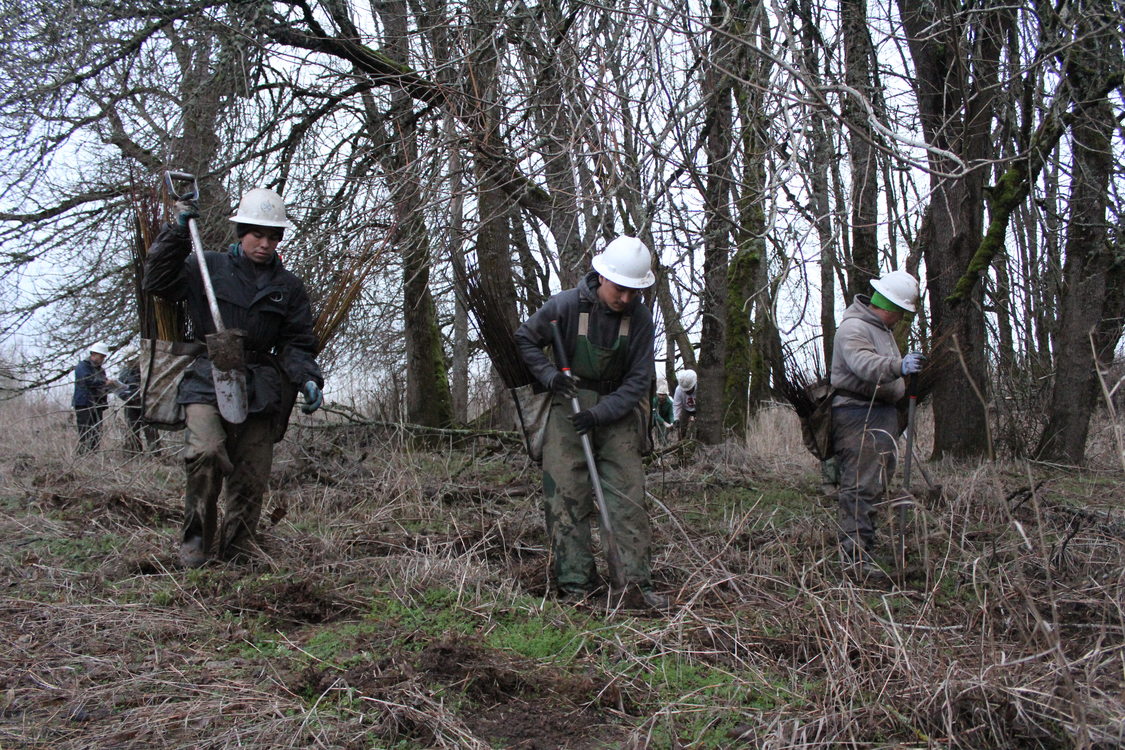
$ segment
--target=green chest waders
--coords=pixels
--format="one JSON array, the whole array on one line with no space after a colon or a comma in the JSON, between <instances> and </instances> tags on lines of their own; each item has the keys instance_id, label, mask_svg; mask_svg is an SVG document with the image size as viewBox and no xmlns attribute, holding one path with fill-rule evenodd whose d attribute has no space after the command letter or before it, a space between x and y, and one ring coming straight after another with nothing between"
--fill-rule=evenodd
<instances>
[{"instance_id":1,"label":"green chest waders","mask_svg":"<svg viewBox=\"0 0 1125 750\"><path fill-rule=\"evenodd\" d=\"M623 316L620 321L617 336L612 347L603 347L593 344L588 337L590 312L580 312L579 317L574 357L571 363L572 372L577 378L591 383L602 384L605 388L598 388L599 394L603 395L614 390L624 376L626 367L630 321L630 316Z\"/></svg>"}]
</instances>

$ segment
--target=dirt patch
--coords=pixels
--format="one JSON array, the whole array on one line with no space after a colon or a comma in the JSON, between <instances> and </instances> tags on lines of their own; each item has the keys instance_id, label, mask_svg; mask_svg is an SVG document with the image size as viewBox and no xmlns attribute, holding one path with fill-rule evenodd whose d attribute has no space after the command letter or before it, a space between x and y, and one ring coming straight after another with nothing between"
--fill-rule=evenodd
<instances>
[{"instance_id":1,"label":"dirt patch","mask_svg":"<svg viewBox=\"0 0 1125 750\"><path fill-rule=\"evenodd\" d=\"M512 747L540 749L594 747L596 738L591 736L592 730L604 721L597 709L600 691L594 681L552 672L528 660L504 652L482 647L469 641L446 640L426 646L419 656L415 666L429 678L464 694L479 708L462 716L464 723L478 735L501 740Z\"/></svg>"},{"instance_id":2,"label":"dirt patch","mask_svg":"<svg viewBox=\"0 0 1125 750\"><path fill-rule=\"evenodd\" d=\"M592 710L578 708L569 710L564 706L533 704L515 699L494 706L469 718L466 723L477 735L504 741L504 747L532 750L554 750L560 748L600 748L607 747L608 738L602 733L607 727L598 727L603 723Z\"/></svg>"},{"instance_id":3,"label":"dirt patch","mask_svg":"<svg viewBox=\"0 0 1125 750\"><path fill-rule=\"evenodd\" d=\"M319 583L306 580L296 580L281 583L270 582L239 591L226 599L226 608L233 612L257 612L266 616L271 622L294 624L318 624L331 622L353 612L352 605L335 600Z\"/></svg>"},{"instance_id":4,"label":"dirt patch","mask_svg":"<svg viewBox=\"0 0 1125 750\"><path fill-rule=\"evenodd\" d=\"M612 747L612 736L619 731L602 712L605 694L613 698L618 694L588 677L579 677L545 668L530 660L467 640L447 639L427 645L418 653L397 650L375 662L355 666L343 671L314 666L295 676L288 685L293 692L313 701L349 692L382 711L377 721L380 736L389 741L406 739L426 743L434 737L434 727L404 708L416 703L420 694L451 693L455 698L442 701L447 709L452 709L456 722L474 735L513 748L537 749Z\"/></svg>"}]
</instances>

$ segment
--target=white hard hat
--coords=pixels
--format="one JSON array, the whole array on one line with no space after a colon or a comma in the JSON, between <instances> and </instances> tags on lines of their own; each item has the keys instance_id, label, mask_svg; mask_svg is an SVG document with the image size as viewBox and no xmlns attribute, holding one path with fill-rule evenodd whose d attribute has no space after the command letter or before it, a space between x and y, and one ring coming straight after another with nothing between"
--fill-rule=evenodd
<instances>
[{"instance_id":1,"label":"white hard hat","mask_svg":"<svg viewBox=\"0 0 1125 750\"><path fill-rule=\"evenodd\" d=\"M264 188L256 188L247 192L242 196L237 213L230 218L230 222L260 226L291 228L295 226L287 219L285 205L278 193L272 190Z\"/></svg>"},{"instance_id":2,"label":"white hard hat","mask_svg":"<svg viewBox=\"0 0 1125 750\"><path fill-rule=\"evenodd\" d=\"M870 282L871 286L884 297L894 304L911 313L916 312L919 295L919 285L917 280L905 270L892 271L877 279Z\"/></svg>"},{"instance_id":3,"label":"white hard hat","mask_svg":"<svg viewBox=\"0 0 1125 750\"><path fill-rule=\"evenodd\" d=\"M645 245L638 239L627 236L620 236L609 243L602 252L593 258L592 263L594 269L602 276L614 283L624 287L635 289L647 288L655 282L655 276L651 269L651 254Z\"/></svg>"},{"instance_id":4,"label":"white hard hat","mask_svg":"<svg viewBox=\"0 0 1125 750\"><path fill-rule=\"evenodd\" d=\"M669 391L667 383L664 381L659 381L656 388L656 393L659 395L668 395Z\"/></svg>"},{"instance_id":5,"label":"white hard hat","mask_svg":"<svg viewBox=\"0 0 1125 750\"><path fill-rule=\"evenodd\" d=\"M91 345L88 351L92 354L99 354L103 356L108 356L110 352L106 343L100 341Z\"/></svg>"},{"instance_id":6,"label":"white hard hat","mask_svg":"<svg viewBox=\"0 0 1125 750\"><path fill-rule=\"evenodd\" d=\"M686 390L690 390L694 389L697 383L697 376L694 370L687 369L677 374L677 383Z\"/></svg>"}]
</instances>

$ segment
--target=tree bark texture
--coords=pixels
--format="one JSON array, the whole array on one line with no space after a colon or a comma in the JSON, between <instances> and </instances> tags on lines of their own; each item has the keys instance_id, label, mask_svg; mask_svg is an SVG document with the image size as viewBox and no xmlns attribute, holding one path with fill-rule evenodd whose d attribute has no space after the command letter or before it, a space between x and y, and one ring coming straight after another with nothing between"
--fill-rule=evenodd
<instances>
[{"instance_id":1,"label":"tree bark texture","mask_svg":"<svg viewBox=\"0 0 1125 750\"><path fill-rule=\"evenodd\" d=\"M991 125L998 80L998 64L1004 40L1003 26L1011 11L991 8L972 14L972 34L967 34L968 19L948 0L932 3L897 0L915 69L915 85L922 125L929 152L931 195L918 239L925 257L933 336L932 363L939 371L933 397L935 426L933 455L979 456L989 453L987 422L988 375L985 355L986 331L979 285L965 302L955 306L949 300L962 269L966 269L982 238L985 169L982 165L992 154Z\"/></svg>"},{"instance_id":2,"label":"tree bark texture","mask_svg":"<svg viewBox=\"0 0 1125 750\"><path fill-rule=\"evenodd\" d=\"M1098 399L1097 368L1111 358L1118 337L1110 335L1114 327L1120 332L1120 323L1106 325L1106 312L1115 312L1120 291L1116 286L1121 261L1114 245L1107 241L1108 186L1115 167L1111 141L1116 123L1112 105L1105 95L1093 101L1079 99L1072 129L1073 164L1066 243L1062 301L1060 307L1054 380L1047 422L1035 455L1041 459L1077 465L1083 462L1090 419ZM1101 70L1122 65L1121 43L1104 29L1112 29L1112 5L1096 1L1083 3L1074 46L1066 70L1068 87L1077 94L1090 90L1087 81L1099 78Z\"/></svg>"},{"instance_id":3,"label":"tree bark texture","mask_svg":"<svg viewBox=\"0 0 1125 750\"><path fill-rule=\"evenodd\" d=\"M851 257L847 272L849 297L870 291L869 282L880 275L878 255L878 173L873 129L869 123L868 112L874 98L872 71L874 56L868 24L866 0L842 0L841 7L845 52L845 82L850 90L844 95L844 119L848 128L848 148L851 166Z\"/></svg>"}]
</instances>

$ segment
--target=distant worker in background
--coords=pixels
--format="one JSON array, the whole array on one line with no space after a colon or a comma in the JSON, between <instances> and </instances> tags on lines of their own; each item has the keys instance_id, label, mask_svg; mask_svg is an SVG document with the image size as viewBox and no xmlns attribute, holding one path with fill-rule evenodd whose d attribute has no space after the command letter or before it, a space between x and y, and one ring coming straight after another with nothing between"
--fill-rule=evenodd
<instances>
[{"instance_id":1,"label":"distant worker in background","mask_svg":"<svg viewBox=\"0 0 1125 750\"><path fill-rule=\"evenodd\" d=\"M647 447L645 410L654 369L654 327L651 313L640 298L641 290L655 283L649 250L636 238L624 236L614 239L592 261L593 269L576 286L553 296L518 329L515 336L521 355L536 379L554 393L543 446L544 511L553 560L553 575L561 597L579 600L594 592L597 586L591 523L598 513L580 435L588 435L623 570L610 572L610 580L624 580L627 590L618 593L650 608L665 609L667 600L651 588L651 530L644 484L643 453ZM552 321L557 321L574 379L562 372L543 350L553 346ZM582 411L572 415L571 400L577 397Z\"/></svg>"},{"instance_id":2,"label":"distant worker in background","mask_svg":"<svg viewBox=\"0 0 1125 750\"><path fill-rule=\"evenodd\" d=\"M673 405L666 382L660 381L657 386L656 394L652 402L652 409L653 425L657 444L661 446L667 445L669 441L669 432L675 422Z\"/></svg>"},{"instance_id":3,"label":"distant worker in background","mask_svg":"<svg viewBox=\"0 0 1125 750\"><path fill-rule=\"evenodd\" d=\"M103 416L108 404L108 394L112 388L118 385L117 381L108 379L102 366L109 354L109 347L104 342L96 342L89 347L86 358L81 360L75 370L75 379L72 403L75 410L78 435L78 453L84 454L97 450L100 444Z\"/></svg>"},{"instance_id":4,"label":"distant worker in background","mask_svg":"<svg viewBox=\"0 0 1125 750\"><path fill-rule=\"evenodd\" d=\"M134 350L126 354L124 362L117 375L117 380L120 385L114 394L123 402L123 410L126 426L125 442L127 451L136 454L153 449L157 437L155 428L144 423L141 399L141 380L139 356Z\"/></svg>"},{"instance_id":5,"label":"distant worker in background","mask_svg":"<svg viewBox=\"0 0 1125 750\"><path fill-rule=\"evenodd\" d=\"M315 357L318 347L309 300L302 280L284 268L276 250L286 229L292 227L280 195L269 189L253 189L243 195L236 215L231 218L239 240L225 252L206 252L207 264L225 327L244 331L248 416L242 424L227 423L219 413L209 358L204 350L187 371L179 388L178 402L184 406L187 431L184 457L186 474L185 513L179 554L182 565L195 568L210 559L216 542L220 559L242 561L254 554L257 527L271 469L273 444L283 436L298 389L305 395L302 411L309 414L321 406L323 379ZM182 200L175 205L176 221L162 229L147 254L143 289L170 301L186 300L196 340L215 330L189 234L189 221L200 215L195 200ZM217 499L225 487L225 507L221 527L217 529Z\"/></svg>"},{"instance_id":6,"label":"distant worker in background","mask_svg":"<svg viewBox=\"0 0 1125 750\"><path fill-rule=\"evenodd\" d=\"M677 426L680 440L695 437L695 420L697 408L696 392L697 376L694 370L687 369L677 374L677 385L674 393L673 402L674 420Z\"/></svg>"},{"instance_id":7,"label":"distant worker in background","mask_svg":"<svg viewBox=\"0 0 1125 750\"><path fill-rule=\"evenodd\" d=\"M919 293L918 281L906 271L893 271L871 282L874 292L870 297L858 294L845 312L835 335L830 380L834 388L832 442L838 468L839 541L841 548L841 561L847 571L866 575L883 573L871 556L875 545L875 504L882 499L895 468L896 440L900 427L895 403L905 396L905 377L922 371L926 358L916 351L901 357L892 329L905 315L916 312Z\"/></svg>"}]
</instances>

